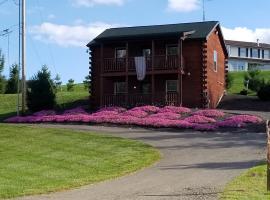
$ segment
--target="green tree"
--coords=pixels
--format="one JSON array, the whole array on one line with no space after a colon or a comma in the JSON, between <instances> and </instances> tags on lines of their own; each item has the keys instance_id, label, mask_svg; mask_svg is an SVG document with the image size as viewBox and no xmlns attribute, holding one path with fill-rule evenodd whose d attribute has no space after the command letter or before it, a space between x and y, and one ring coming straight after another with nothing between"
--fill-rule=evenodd
<instances>
[{"instance_id":1,"label":"green tree","mask_svg":"<svg viewBox=\"0 0 270 200\"><path fill-rule=\"evenodd\" d=\"M5 93L5 89L6 81L5 76L2 75L4 69L5 63L5 59L3 54L2 53L1 48L0 50L0 92L1 94Z\"/></svg>"},{"instance_id":2,"label":"green tree","mask_svg":"<svg viewBox=\"0 0 270 200\"><path fill-rule=\"evenodd\" d=\"M74 86L75 86L74 82L76 82L72 79L69 79L67 85L67 91L74 91Z\"/></svg>"},{"instance_id":3,"label":"green tree","mask_svg":"<svg viewBox=\"0 0 270 200\"><path fill-rule=\"evenodd\" d=\"M54 108L56 100L55 101L56 95L56 93L53 81L51 78L51 74L47 67L44 65L40 71L35 75L34 75L30 81L28 81L27 100L27 104L28 108L32 111L37 111L46 109L50 109Z\"/></svg>"},{"instance_id":4,"label":"green tree","mask_svg":"<svg viewBox=\"0 0 270 200\"><path fill-rule=\"evenodd\" d=\"M56 90L60 90L60 92L62 88L61 87L62 83L61 78L59 74L58 73L54 79L54 84L56 88Z\"/></svg>"},{"instance_id":5,"label":"green tree","mask_svg":"<svg viewBox=\"0 0 270 200\"><path fill-rule=\"evenodd\" d=\"M89 89L90 87L90 83L91 79L90 75L86 75L88 76L85 76L85 80L83 82L85 90Z\"/></svg>"},{"instance_id":6,"label":"green tree","mask_svg":"<svg viewBox=\"0 0 270 200\"><path fill-rule=\"evenodd\" d=\"M227 83L226 88L229 89L232 87L234 80L234 78L231 73L228 73L227 76Z\"/></svg>"},{"instance_id":7,"label":"green tree","mask_svg":"<svg viewBox=\"0 0 270 200\"><path fill-rule=\"evenodd\" d=\"M18 92L18 86L19 70L19 66L16 64L15 64L10 68L9 79L7 81L6 89L6 93L9 94L14 94Z\"/></svg>"},{"instance_id":8,"label":"green tree","mask_svg":"<svg viewBox=\"0 0 270 200\"><path fill-rule=\"evenodd\" d=\"M265 85L265 81L261 76L261 71L259 70L251 70L247 72L244 77L244 83L245 87L246 87L251 90L257 92L258 92L261 87Z\"/></svg>"}]
</instances>

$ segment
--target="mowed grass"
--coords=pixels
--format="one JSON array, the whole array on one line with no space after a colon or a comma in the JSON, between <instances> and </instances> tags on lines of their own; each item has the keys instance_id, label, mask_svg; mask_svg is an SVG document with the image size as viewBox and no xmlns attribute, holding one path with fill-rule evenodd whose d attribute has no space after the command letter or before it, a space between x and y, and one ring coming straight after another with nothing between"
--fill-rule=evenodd
<instances>
[{"instance_id":1,"label":"mowed grass","mask_svg":"<svg viewBox=\"0 0 270 200\"><path fill-rule=\"evenodd\" d=\"M246 72L228 72L232 75L233 79L233 83L232 87L227 91L231 94L239 94L244 88L245 90L244 83L244 77ZM261 77L265 79L266 81L270 81L270 71L261 71ZM253 95L256 93L252 92L249 94Z\"/></svg>"},{"instance_id":2,"label":"mowed grass","mask_svg":"<svg viewBox=\"0 0 270 200\"><path fill-rule=\"evenodd\" d=\"M233 180L232 182L227 185L225 189L223 194L220 197L221 200L269 200L270 198L270 192L267 192L266 187L266 166L267 165L263 164L262 165L252 168L238 177Z\"/></svg>"},{"instance_id":3,"label":"mowed grass","mask_svg":"<svg viewBox=\"0 0 270 200\"><path fill-rule=\"evenodd\" d=\"M77 105L86 104L87 106L88 102L88 99L89 95L88 90L84 88L83 84L76 84L74 88L74 91L69 92L66 90L66 86L63 86L61 91L58 91L56 96L57 108L60 109L64 109L76 106ZM16 114L17 108L17 94L0 94L0 121L8 117Z\"/></svg>"},{"instance_id":4,"label":"mowed grass","mask_svg":"<svg viewBox=\"0 0 270 200\"><path fill-rule=\"evenodd\" d=\"M160 158L159 152L150 146L140 142L92 133L67 130L44 128L40 128L22 125L14 126L0 124L0 199L59 191L118 177L135 171L150 165Z\"/></svg>"}]
</instances>

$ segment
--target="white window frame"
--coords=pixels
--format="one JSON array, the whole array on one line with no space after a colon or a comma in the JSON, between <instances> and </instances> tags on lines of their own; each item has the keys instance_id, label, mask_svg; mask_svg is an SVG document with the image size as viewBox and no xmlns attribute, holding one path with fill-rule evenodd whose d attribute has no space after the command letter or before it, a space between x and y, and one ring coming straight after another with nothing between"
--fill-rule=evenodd
<instances>
[{"instance_id":1,"label":"white window frame","mask_svg":"<svg viewBox=\"0 0 270 200\"><path fill-rule=\"evenodd\" d=\"M124 47L118 47L116 48L115 49L115 59L125 59L127 55L127 49ZM125 50L126 52L126 53L125 57L121 58L118 58L117 55L117 51L120 50Z\"/></svg>"},{"instance_id":2,"label":"white window frame","mask_svg":"<svg viewBox=\"0 0 270 200\"><path fill-rule=\"evenodd\" d=\"M218 53L215 49L213 55L213 62L214 60L213 65L214 65L213 68L215 69L213 69L216 73L218 70Z\"/></svg>"}]
</instances>

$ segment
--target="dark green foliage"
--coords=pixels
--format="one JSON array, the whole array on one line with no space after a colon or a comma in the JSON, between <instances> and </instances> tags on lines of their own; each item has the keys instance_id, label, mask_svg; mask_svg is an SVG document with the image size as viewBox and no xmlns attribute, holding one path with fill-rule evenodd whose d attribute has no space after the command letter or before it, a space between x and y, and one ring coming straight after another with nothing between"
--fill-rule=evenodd
<instances>
[{"instance_id":1,"label":"dark green foliage","mask_svg":"<svg viewBox=\"0 0 270 200\"><path fill-rule=\"evenodd\" d=\"M249 92L245 89L244 88L241 92L240 90L240 94L243 95L247 95L248 93Z\"/></svg>"},{"instance_id":2,"label":"dark green foliage","mask_svg":"<svg viewBox=\"0 0 270 200\"><path fill-rule=\"evenodd\" d=\"M46 109L50 109L54 108L55 104L55 90L53 82L50 72L46 66L43 66L41 70L29 81L28 80L27 100L27 105L30 111L37 111Z\"/></svg>"},{"instance_id":3,"label":"dark green foliage","mask_svg":"<svg viewBox=\"0 0 270 200\"><path fill-rule=\"evenodd\" d=\"M266 101L270 101L270 83L267 84L261 87L257 94L260 100Z\"/></svg>"},{"instance_id":4,"label":"dark green foliage","mask_svg":"<svg viewBox=\"0 0 270 200\"><path fill-rule=\"evenodd\" d=\"M67 85L67 91L74 91L74 86L75 86L74 82L76 82L72 79L69 79Z\"/></svg>"},{"instance_id":5,"label":"dark green foliage","mask_svg":"<svg viewBox=\"0 0 270 200\"><path fill-rule=\"evenodd\" d=\"M6 81L5 77L2 75L4 69L5 61L4 54L3 56L2 52L0 48L0 94L1 94L5 93L5 89Z\"/></svg>"},{"instance_id":6,"label":"dark green foliage","mask_svg":"<svg viewBox=\"0 0 270 200\"><path fill-rule=\"evenodd\" d=\"M90 89L90 83L91 79L89 74L88 76L86 76L84 81L83 82L85 90Z\"/></svg>"},{"instance_id":7,"label":"dark green foliage","mask_svg":"<svg viewBox=\"0 0 270 200\"><path fill-rule=\"evenodd\" d=\"M229 89L231 88L234 82L234 78L231 73L228 73L227 78L227 83L226 88Z\"/></svg>"},{"instance_id":8,"label":"dark green foliage","mask_svg":"<svg viewBox=\"0 0 270 200\"><path fill-rule=\"evenodd\" d=\"M4 93L9 94L14 94L18 92L18 80L19 72L19 68L17 64L14 64L10 69L9 79L8 79L6 87L6 92Z\"/></svg>"},{"instance_id":9,"label":"dark green foliage","mask_svg":"<svg viewBox=\"0 0 270 200\"><path fill-rule=\"evenodd\" d=\"M250 70L252 71L249 71L245 74L244 79L244 85L249 89L253 91L258 92L261 87L265 85L265 81L262 77L261 79L261 71L259 70Z\"/></svg>"}]
</instances>

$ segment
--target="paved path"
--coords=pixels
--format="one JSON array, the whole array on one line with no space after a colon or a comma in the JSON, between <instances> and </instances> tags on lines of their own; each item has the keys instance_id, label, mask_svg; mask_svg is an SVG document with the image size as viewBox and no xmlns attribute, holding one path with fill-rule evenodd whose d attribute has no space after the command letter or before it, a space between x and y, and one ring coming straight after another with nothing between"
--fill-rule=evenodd
<instances>
[{"instance_id":1,"label":"paved path","mask_svg":"<svg viewBox=\"0 0 270 200\"><path fill-rule=\"evenodd\" d=\"M238 175L243 171L261 161L264 157L265 138L265 133L243 132L225 133L208 133L189 131L165 131L149 130L137 128L130 129L126 128L117 128L97 126L82 126L70 125L66 126L56 125L49 125L52 127L66 128L80 130L91 130L105 132L117 136L139 140L152 145L160 150L163 155L161 161L153 166L130 175L116 179L67 191L45 195L29 197L19 198L21 200L162 200L203 199L208 200L217 199L218 194L229 180Z\"/></svg>"}]
</instances>

